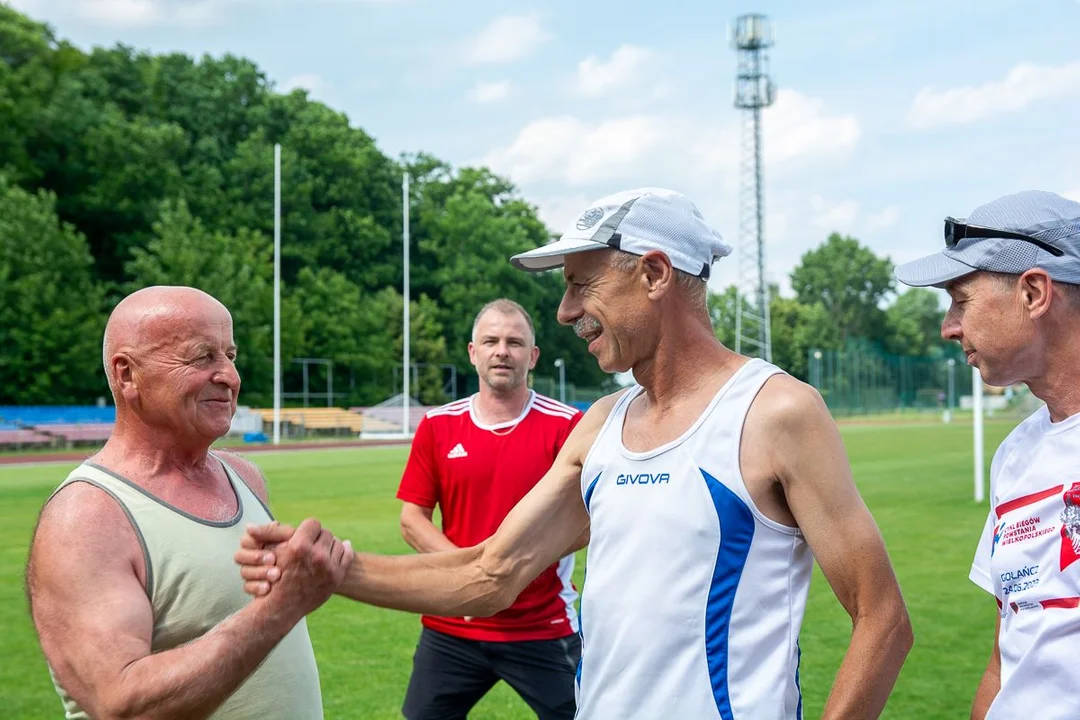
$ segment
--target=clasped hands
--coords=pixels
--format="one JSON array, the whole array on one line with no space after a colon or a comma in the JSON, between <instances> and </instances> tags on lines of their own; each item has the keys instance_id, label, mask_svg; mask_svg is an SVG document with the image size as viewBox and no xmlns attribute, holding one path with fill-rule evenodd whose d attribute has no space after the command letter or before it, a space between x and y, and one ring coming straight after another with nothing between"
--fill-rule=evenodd
<instances>
[{"instance_id":1,"label":"clasped hands","mask_svg":"<svg viewBox=\"0 0 1080 720\"><path fill-rule=\"evenodd\" d=\"M282 604L302 617L321 606L341 585L355 557L351 544L348 540L342 541L323 528L317 520L307 518L296 528L276 522L260 526L249 525L241 541L241 548L234 555L235 562L239 564L245 592L256 597Z\"/></svg>"}]
</instances>

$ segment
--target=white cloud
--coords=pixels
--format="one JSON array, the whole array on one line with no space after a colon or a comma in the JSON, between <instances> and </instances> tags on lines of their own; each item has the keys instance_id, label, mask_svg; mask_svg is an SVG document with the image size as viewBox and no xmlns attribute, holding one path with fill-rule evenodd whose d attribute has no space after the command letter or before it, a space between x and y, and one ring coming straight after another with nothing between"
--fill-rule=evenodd
<instances>
[{"instance_id":1,"label":"white cloud","mask_svg":"<svg viewBox=\"0 0 1080 720\"><path fill-rule=\"evenodd\" d=\"M865 212L859 202L850 198L837 201L830 201L820 195L810 195L808 203L810 219L808 224L829 232L852 233L859 235L866 235L896 225L900 217L900 208L893 204L875 212Z\"/></svg>"},{"instance_id":2,"label":"white cloud","mask_svg":"<svg viewBox=\"0 0 1080 720\"><path fill-rule=\"evenodd\" d=\"M810 199L810 208L816 213L811 222L814 225L827 231L850 232L853 228L859 216L860 210L859 203L852 199L848 199L833 203L827 203L824 198L819 195L813 195Z\"/></svg>"},{"instance_id":3,"label":"white cloud","mask_svg":"<svg viewBox=\"0 0 1080 720\"><path fill-rule=\"evenodd\" d=\"M640 170L668 137L659 118L651 116L634 116L617 118L598 123L589 123L572 116L561 116L532 121L524 127L510 146L493 150L481 162L498 172L507 174L520 184L538 180L554 180L576 186L621 177L632 170Z\"/></svg>"},{"instance_id":4,"label":"white cloud","mask_svg":"<svg viewBox=\"0 0 1080 720\"><path fill-rule=\"evenodd\" d=\"M648 49L631 45L624 45L615 50L608 61L604 62L595 56L590 56L579 63L576 81L576 90L583 95L593 97L602 95L611 91L627 87L641 79L646 70L646 65L654 58L655 53Z\"/></svg>"},{"instance_id":5,"label":"white cloud","mask_svg":"<svg viewBox=\"0 0 1080 720\"><path fill-rule=\"evenodd\" d=\"M525 125L510 142L475 161L511 178L538 205L540 217L552 231L559 232L598 196L636 186L666 186L686 193L730 243L738 246L740 127L736 119L717 131L710 116L667 114L627 114L591 121L568 115L540 118ZM899 207L860 204L862 197L837 200L821 190L815 201L807 191L776 195L769 188L766 200L769 277L786 293L790 290L787 274L803 252L833 230L852 234L863 239L900 220ZM861 127L855 115L831 112L822 101L787 90L766 113L766 182L782 185L794 169L841 161L854 150L861 138ZM710 286L718 290L737 280L737 256L717 263Z\"/></svg>"},{"instance_id":6,"label":"white cloud","mask_svg":"<svg viewBox=\"0 0 1080 720\"><path fill-rule=\"evenodd\" d=\"M157 27L204 27L221 23L225 18L225 12L230 6L246 4L251 5L255 0L8 0L9 4L20 11L36 17L45 16L54 21L66 21L73 17L82 19L94 25L127 29ZM316 0L323 3L395 4L401 0ZM302 0L285 0L298 5Z\"/></svg>"},{"instance_id":7,"label":"white cloud","mask_svg":"<svg viewBox=\"0 0 1080 720\"><path fill-rule=\"evenodd\" d=\"M1061 193L1062 196L1071 200L1075 201L1080 202L1080 186L1071 190L1066 191Z\"/></svg>"},{"instance_id":8,"label":"white cloud","mask_svg":"<svg viewBox=\"0 0 1080 720\"><path fill-rule=\"evenodd\" d=\"M483 104L499 102L505 99L509 96L512 87L510 81L500 81L498 82L477 82L470 92L470 98L475 102Z\"/></svg>"},{"instance_id":9,"label":"white cloud","mask_svg":"<svg viewBox=\"0 0 1080 720\"><path fill-rule=\"evenodd\" d=\"M145 26L159 23L165 11L164 3L154 0L88 0L75 6L84 18L109 25L134 26Z\"/></svg>"},{"instance_id":10,"label":"white cloud","mask_svg":"<svg viewBox=\"0 0 1080 720\"><path fill-rule=\"evenodd\" d=\"M909 123L916 128L927 128L936 126L972 123L995 115L1022 110L1038 100L1080 92L1080 60L1055 66L1042 66L1029 63L1021 63L1012 68L1004 78L977 86L964 86L941 90L931 87L922 88L915 97L908 114Z\"/></svg>"},{"instance_id":11,"label":"white cloud","mask_svg":"<svg viewBox=\"0 0 1080 720\"><path fill-rule=\"evenodd\" d=\"M468 65L509 63L529 56L542 44L552 38L536 16L503 16L495 20L477 35L470 39L465 45L464 60Z\"/></svg>"},{"instance_id":12,"label":"white cloud","mask_svg":"<svg viewBox=\"0 0 1080 720\"><path fill-rule=\"evenodd\" d=\"M762 115L764 158L767 167L787 164L802 158L840 158L849 154L859 142L862 132L858 118L852 114L829 115L822 100L804 95L794 90L779 90L775 104L764 110ZM705 165L713 170L738 167L741 152L740 129L736 126L731 126L718 132L708 133L698 145L695 154Z\"/></svg>"},{"instance_id":13,"label":"white cloud","mask_svg":"<svg viewBox=\"0 0 1080 720\"><path fill-rule=\"evenodd\" d=\"M708 118L663 114L629 114L610 117L599 121L587 121L569 114L542 118L527 123L509 144L495 149L477 161L523 185L539 182L554 182L574 187L616 179L623 187L631 183L654 185L666 182L680 188L699 181L729 193L737 189L736 176L740 156L739 127L733 124L716 132ZM831 162L848 154L859 141L861 130L854 115L829 115L821 101L789 90L781 94L776 107L768 111L776 115L765 124L766 162L771 165L786 165L798 160L825 160Z\"/></svg>"},{"instance_id":14,"label":"white cloud","mask_svg":"<svg viewBox=\"0 0 1080 720\"><path fill-rule=\"evenodd\" d=\"M315 73L305 73L290 77L282 85L282 91L287 93L299 88L307 90L310 97L324 101L331 97L333 92L333 86L321 76Z\"/></svg>"},{"instance_id":15,"label":"white cloud","mask_svg":"<svg viewBox=\"0 0 1080 720\"><path fill-rule=\"evenodd\" d=\"M18 11L28 15L34 16L38 15L43 8L41 6L43 0L5 0L6 4Z\"/></svg>"},{"instance_id":16,"label":"white cloud","mask_svg":"<svg viewBox=\"0 0 1080 720\"><path fill-rule=\"evenodd\" d=\"M866 228L870 231L892 227L898 222L900 215L899 206L893 205L885 208L879 212L870 214L867 218L866 223Z\"/></svg>"},{"instance_id":17,"label":"white cloud","mask_svg":"<svg viewBox=\"0 0 1080 720\"><path fill-rule=\"evenodd\" d=\"M189 27L206 26L216 21L226 0L82 0L71 3L72 10L85 19L96 24L123 27L144 27L166 25L177 25Z\"/></svg>"},{"instance_id":18,"label":"white cloud","mask_svg":"<svg viewBox=\"0 0 1080 720\"><path fill-rule=\"evenodd\" d=\"M538 210L538 216L552 232L560 233L592 203L596 198L580 194L575 194L548 196L534 201Z\"/></svg>"},{"instance_id":19,"label":"white cloud","mask_svg":"<svg viewBox=\"0 0 1080 720\"><path fill-rule=\"evenodd\" d=\"M809 97L793 90L779 90L775 105L763 112L763 140L766 162L770 164L782 164L804 156L832 156L848 154L856 145L861 137L861 128L858 120L854 114L826 115L823 100Z\"/></svg>"}]
</instances>

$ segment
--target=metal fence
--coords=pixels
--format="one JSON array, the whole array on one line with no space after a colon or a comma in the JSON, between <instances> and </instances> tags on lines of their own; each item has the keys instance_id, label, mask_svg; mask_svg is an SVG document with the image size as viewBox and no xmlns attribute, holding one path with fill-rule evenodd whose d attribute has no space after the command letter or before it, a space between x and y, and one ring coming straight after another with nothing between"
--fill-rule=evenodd
<instances>
[{"instance_id":1,"label":"metal fence","mask_svg":"<svg viewBox=\"0 0 1080 720\"><path fill-rule=\"evenodd\" d=\"M589 405L610 392L599 388L580 387L573 383L569 382L562 386L557 378L534 376L532 384L533 389L539 393L571 405L582 406Z\"/></svg>"},{"instance_id":2,"label":"metal fence","mask_svg":"<svg viewBox=\"0 0 1080 720\"><path fill-rule=\"evenodd\" d=\"M810 350L808 358L808 380L820 393L834 416L845 416L894 412L907 410L924 411L939 411L959 407L961 397L972 393L972 373L964 364L948 358L911 357L893 355L868 348L850 348L845 350Z\"/></svg>"}]
</instances>

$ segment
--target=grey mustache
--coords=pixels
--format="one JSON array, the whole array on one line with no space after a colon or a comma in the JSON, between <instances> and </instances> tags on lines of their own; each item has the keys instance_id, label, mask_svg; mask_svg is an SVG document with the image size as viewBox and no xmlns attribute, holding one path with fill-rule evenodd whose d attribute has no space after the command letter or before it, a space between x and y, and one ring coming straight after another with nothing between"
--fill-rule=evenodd
<instances>
[{"instance_id":1,"label":"grey mustache","mask_svg":"<svg viewBox=\"0 0 1080 720\"><path fill-rule=\"evenodd\" d=\"M586 316L584 316L574 324L574 330L577 335L581 337L590 333L601 330L601 324L593 318Z\"/></svg>"}]
</instances>

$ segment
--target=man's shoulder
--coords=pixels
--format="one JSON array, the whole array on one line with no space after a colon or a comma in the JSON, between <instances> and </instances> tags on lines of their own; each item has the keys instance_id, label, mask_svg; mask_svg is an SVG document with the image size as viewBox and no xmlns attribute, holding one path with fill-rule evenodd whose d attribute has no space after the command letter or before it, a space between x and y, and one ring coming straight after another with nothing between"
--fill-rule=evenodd
<instances>
[{"instance_id":1,"label":"man's shoulder","mask_svg":"<svg viewBox=\"0 0 1080 720\"><path fill-rule=\"evenodd\" d=\"M991 467L991 482L994 483L1001 465L1007 461L1019 451L1032 446L1044 439L1049 431L1055 426L1051 425L1048 408L1044 404L1011 429L995 450Z\"/></svg>"},{"instance_id":2,"label":"man's shoulder","mask_svg":"<svg viewBox=\"0 0 1080 720\"><path fill-rule=\"evenodd\" d=\"M74 524L105 520L109 514L123 514L123 508L112 493L96 483L81 479L75 476L60 486L46 502L41 511L40 522L54 524L59 527L67 527Z\"/></svg>"},{"instance_id":3,"label":"man's shoulder","mask_svg":"<svg viewBox=\"0 0 1080 720\"><path fill-rule=\"evenodd\" d=\"M424 416L424 420L430 423L441 424L469 414L471 405L471 396L469 396L446 404L429 409Z\"/></svg>"},{"instance_id":4,"label":"man's shoulder","mask_svg":"<svg viewBox=\"0 0 1080 720\"><path fill-rule=\"evenodd\" d=\"M268 501L268 489L266 480L260 469L252 462L235 451L228 449L218 449L213 452L235 472L248 487L253 492L266 504Z\"/></svg>"},{"instance_id":5,"label":"man's shoulder","mask_svg":"<svg viewBox=\"0 0 1080 720\"><path fill-rule=\"evenodd\" d=\"M768 378L757 393L746 413L743 435L744 439L766 440L766 447L780 446L793 449L805 443L818 443L824 436L838 434L839 430L820 393L811 385L789 375L785 372L778 372Z\"/></svg>"},{"instance_id":6,"label":"man's shoulder","mask_svg":"<svg viewBox=\"0 0 1080 720\"><path fill-rule=\"evenodd\" d=\"M832 419L819 392L812 386L784 372L778 372L768 377L753 402L748 420L776 429L800 427L809 421L815 419L832 423Z\"/></svg>"},{"instance_id":7,"label":"man's shoulder","mask_svg":"<svg viewBox=\"0 0 1080 720\"><path fill-rule=\"evenodd\" d=\"M91 482L73 480L59 488L46 502L41 511L32 541L35 550L48 556L57 551L69 557L83 557L80 548L87 548L91 557L105 557L134 548L135 531L120 500L109 491Z\"/></svg>"},{"instance_id":8,"label":"man's shoulder","mask_svg":"<svg viewBox=\"0 0 1080 720\"><path fill-rule=\"evenodd\" d=\"M618 402L628 393L632 392L636 388L632 387L622 388L593 402L578 419L571 437L576 438L583 453L588 450L593 441L607 421Z\"/></svg>"},{"instance_id":9,"label":"man's shoulder","mask_svg":"<svg viewBox=\"0 0 1080 720\"><path fill-rule=\"evenodd\" d=\"M1050 418L1049 410L1046 405L1041 405L1016 425L1007 435L1003 443L1023 441L1034 435L1041 435L1055 427Z\"/></svg>"},{"instance_id":10,"label":"man's shoulder","mask_svg":"<svg viewBox=\"0 0 1080 720\"><path fill-rule=\"evenodd\" d=\"M569 421L580 415L581 411L575 407L538 393L534 393L534 397L532 406L532 410L541 414L547 417Z\"/></svg>"}]
</instances>

